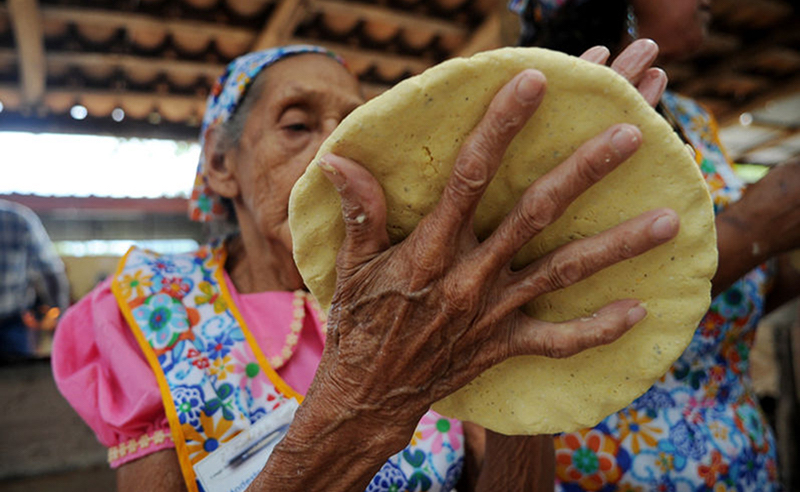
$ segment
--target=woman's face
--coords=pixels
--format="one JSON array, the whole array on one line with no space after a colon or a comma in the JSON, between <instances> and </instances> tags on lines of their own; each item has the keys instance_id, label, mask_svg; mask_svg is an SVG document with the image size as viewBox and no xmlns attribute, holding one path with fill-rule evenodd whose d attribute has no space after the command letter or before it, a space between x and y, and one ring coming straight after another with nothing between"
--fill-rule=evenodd
<instances>
[{"instance_id":1,"label":"woman's face","mask_svg":"<svg viewBox=\"0 0 800 492\"><path fill-rule=\"evenodd\" d=\"M650 38L656 41L660 48L661 57L665 59L679 59L692 54L700 47L707 32L708 25L711 19L710 5L712 0L631 0L638 20L639 37Z\"/></svg>"},{"instance_id":2,"label":"woman's face","mask_svg":"<svg viewBox=\"0 0 800 492\"><path fill-rule=\"evenodd\" d=\"M291 189L313 158L321 144L346 115L364 102L357 79L335 60L321 54L304 54L285 59L266 69L261 76L265 77L260 96L250 112L238 147L231 151L240 195L234 199L239 221L250 220L261 235L274 246L281 246L291 251L291 238L288 225L288 202Z\"/></svg>"}]
</instances>

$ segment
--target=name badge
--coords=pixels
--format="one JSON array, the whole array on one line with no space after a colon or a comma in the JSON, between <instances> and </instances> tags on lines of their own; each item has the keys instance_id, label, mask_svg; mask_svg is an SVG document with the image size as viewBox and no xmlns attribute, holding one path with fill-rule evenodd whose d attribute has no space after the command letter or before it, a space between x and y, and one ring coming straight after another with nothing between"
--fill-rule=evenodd
<instances>
[{"instance_id":1,"label":"name badge","mask_svg":"<svg viewBox=\"0 0 800 492\"><path fill-rule=\"evenodd\" d=\"M207 492L243 492L262 470L275 447L287 432L299 404L293 399L288 399L284 404L269 414L263 417L223 446L194 465L194 472L203 489Z\"/></svg>"}]
</instances>

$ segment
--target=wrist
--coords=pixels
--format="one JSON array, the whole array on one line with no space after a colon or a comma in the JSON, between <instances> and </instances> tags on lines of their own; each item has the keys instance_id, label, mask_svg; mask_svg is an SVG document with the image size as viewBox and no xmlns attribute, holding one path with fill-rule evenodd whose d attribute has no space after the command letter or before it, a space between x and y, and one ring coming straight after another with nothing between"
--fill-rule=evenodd
<instances>
[{"instance_id":1,"label":"wrist","mask_svg":"<svg viewBox=\"0 0 800 492\"><path fill-rule=\"evenodd\" d=\"M309 395L298 410L287 434L276 447L265 468L254 483L252 490L311 491L352 490L364 490L375 475L390 457L407 445L413 432L378 420L357 410L342 407L335 399L327 398L323 391Z\"/></svg>"},{"instance_id":2,"label":"wrist","mask_svg":"<svg viewBox=\"0 0 800 492\"><path fill-rule=\"evenodd\" d=\"M367 389L354 383L348 384L348 378L337 378L332 371L319 371L301 408L303 418L316 422L323 428L318 431L337 433L352 428L367 441L375 441L362 443L371 448L373 454L381 455L385 454L387 458L399 451L408 444L419 421L427 409L412 410L409 406L396 408L379 398L375 398Z\"/></svg>"}]
</instances>

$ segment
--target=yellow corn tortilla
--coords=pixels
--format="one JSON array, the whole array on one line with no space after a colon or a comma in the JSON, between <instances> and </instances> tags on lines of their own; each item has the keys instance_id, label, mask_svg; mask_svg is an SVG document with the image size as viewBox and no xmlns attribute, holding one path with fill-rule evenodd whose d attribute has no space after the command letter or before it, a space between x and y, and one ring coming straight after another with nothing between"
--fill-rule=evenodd
<instances>
[{"instance_id":1,"label":"yellow corn tortilla","mask_svg":"<svg viewBox=\"0 0 800 492\"><path fill-rule=\"evenodd\" d=\"M489 235L534 180L564 160L585 141L619 122L635 123L643 132L643 145L635 155L573 203L562 217L529 243L515 256L514 267L521 267L575 238L588 237L653 208L670 207L681 215L681 230L676 239L639 257L622 262L564 290L543 296L524 307L527 314L543 320L559 321L588 316L606 304L625 297L643 300L649 315L618 341L560 360L537 356L515 357L491 369L432 408L445 415L474 422L504 434L556 433L592 426L644 393L684 351L710 302L710 280L716 268L716 240L711 199L698 167L674 132L626 80L608 68L555 52L532 48L506 48L463 59L450 60L405 81L351 113L323 144L312 164L294 187L289 204L295 260L308 287L325 309L329 307L335 285L335 259L345 234L338 194L314 163L330 151L365 164L384 188L388 212L388 228L392 241L401 241L437 203L461 144L480 120L497 91L524 68L535 68L547 75L548 89L541 107L513 141L477 212L474 229L481 240Z\"/></svg>"}]
</instances>

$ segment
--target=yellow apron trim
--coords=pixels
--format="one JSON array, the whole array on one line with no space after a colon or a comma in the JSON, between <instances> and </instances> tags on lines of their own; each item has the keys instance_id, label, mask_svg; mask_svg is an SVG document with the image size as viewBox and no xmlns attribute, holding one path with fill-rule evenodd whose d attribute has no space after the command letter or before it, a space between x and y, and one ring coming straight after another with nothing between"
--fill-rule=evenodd
<instances>
[{"instance_id":1,"label":"yellow apron trim","mask_svg":"<svg viewBox=\"0 0 800 492\"><path fill-rule=\"evenodd\" d=\"M289 398L294 398L301 404L303 400L303 396L297 392L287 383L282 379L272 367L256 342L234 302L226 284L223 274L224 266L227 256L227 250L222 246L216 250L212 249L211 253L218 256L219 266L214 270L214 275L220 287L222 295L227 307L233 315L241 328L249 345L262 369L265 373L270 381L280 393Z\"/></svg>"},{"instance_id":2,"label":"yellow apron trim","mask_svg":"<svg viewBox=\"0 0 800 492\"><path fill-rule=\"evenodd\" d=\"M189 459L189 455L171 392L162 368L152 348L144 337L142 332L121 292L121 286L118 281L124 269L128 256L136 247L131 247L120 261L118 268L112 281L111 288L119 306L141 349L152 369L158 383L173 440L183 476L189 492L198 492L195 474L191 463Z\"/></svg>"}]
</instances>

